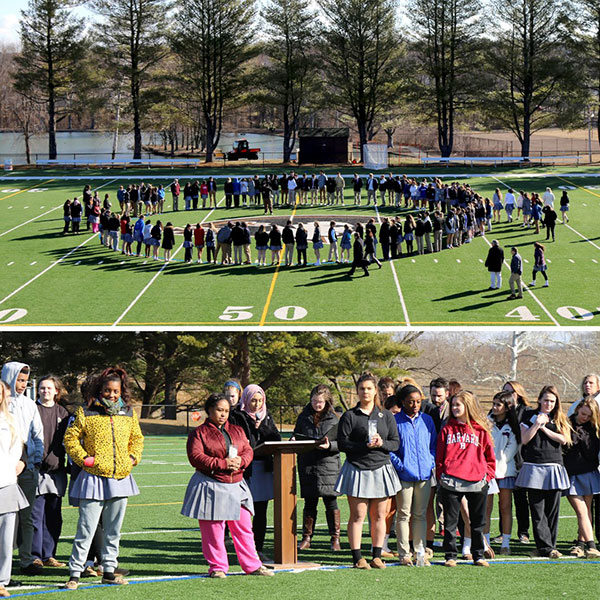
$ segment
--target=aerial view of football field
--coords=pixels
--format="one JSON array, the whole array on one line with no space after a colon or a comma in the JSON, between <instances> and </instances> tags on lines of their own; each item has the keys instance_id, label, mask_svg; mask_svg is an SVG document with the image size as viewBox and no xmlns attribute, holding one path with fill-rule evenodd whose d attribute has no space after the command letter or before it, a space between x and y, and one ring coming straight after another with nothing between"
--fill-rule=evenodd
<instances>
[{"instance_id":1,"label":"aerial view of football field","mask_svg":"<svg viewBox=\"0 0 600 600\"><path fill-rule=\"evenodd\" d=\"M361 206L354 206L348 169L344 205L326 206L300 205L276 208L273 217L264 217L262 205L225 209L222 169L215 173L182 169L49 171L16 171L0 178L0 325L7 327L224 327L306 327L325 328L464 326L600 326L600 301L595 284L600 273L600 171L571 167L506 170L433 167L429 170L409 169L406 175L469 183L476 192L491 198L496 187L542 193L550 186L556 195L557 214L561 189L568 189L570 199L569 224L556 224L556 241L545 244L549 287L525 287L523 299L508 300L510 246L516 246L523 258L523 283L530 283L534 241L545 243L545 230L522 229L520 219L507 224L505 212L491 232L459 247L430 254L406 256L371 267L367 278L359 270L349 278L349 265L326 261L317 267L310 242L307 267L272 265L269 251L267 266L257 266L253 240L251 265L215 265L184 262L183 237L178 228L171 262L149 258L129 256L107 249L83 222L80 233L63 235L63 202L81 194L86 183L102 197L108 193L115 208L117 187L142 181L168 187L176 177L181 183L218 174L218 208L192 211L172 211L171 194L167 191L164 214L151 216L181 229L187 224L214 222L217 228L226 220L245 220L253 233L260 224L304 223L310 233L316 220L324 237L331 221L335 221L339 239L344 225L373 218L378 228L383 217L405 217L411 209L366 205L365 191ZM484 263L492 240L497 239L506 252L502 289L492 291ZM229 169L230 175L264 174L260 168ZM328 246L325 242L321 259L328 258Z\"/></svg>"}]
</instances>

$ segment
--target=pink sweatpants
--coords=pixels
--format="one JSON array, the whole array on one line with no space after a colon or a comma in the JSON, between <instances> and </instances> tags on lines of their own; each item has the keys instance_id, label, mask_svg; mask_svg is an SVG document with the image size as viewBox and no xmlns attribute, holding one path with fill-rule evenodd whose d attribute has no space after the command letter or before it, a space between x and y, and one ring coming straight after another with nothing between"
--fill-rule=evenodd
<instances>
[{"instance_id":1,"label":"pink sweatpants","mask_svg":"<svg viewBox=\"0 0 600 600\"><path fill-rule=\"evenodd\" d=\"M260 568L262 564L257 554L254 541L250 512L242 506L240 519L227 521L239 563L245 573L250 573ZM202 550L205 558L209 564L209 572L218 571L228 572L229 566L227 553L224 540L225 526L225 521L198 520L202 538Z\"/></svg>"}]
</instances>

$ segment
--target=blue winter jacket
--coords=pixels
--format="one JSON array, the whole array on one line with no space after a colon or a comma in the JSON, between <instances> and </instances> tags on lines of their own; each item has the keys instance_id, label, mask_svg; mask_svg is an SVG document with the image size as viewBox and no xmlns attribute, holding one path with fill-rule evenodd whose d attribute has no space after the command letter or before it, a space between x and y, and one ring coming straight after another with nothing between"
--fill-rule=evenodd
<instances>
[{"instance_id":1,"label":"blue winter jacket","mask_svg":"<svg viewBox=\"0 0 600 600\"><path fill-rule=\"evenodd\" d=\"M433 420L429 415L419 412L417 416L413 419L407 416L403 410L395 415L400 441L400 445L397 451L390 453L390 457L400 479L404 481L424 481L430 478L435 466L435 459L437 434Z\"/></svg>"}]
</instances>

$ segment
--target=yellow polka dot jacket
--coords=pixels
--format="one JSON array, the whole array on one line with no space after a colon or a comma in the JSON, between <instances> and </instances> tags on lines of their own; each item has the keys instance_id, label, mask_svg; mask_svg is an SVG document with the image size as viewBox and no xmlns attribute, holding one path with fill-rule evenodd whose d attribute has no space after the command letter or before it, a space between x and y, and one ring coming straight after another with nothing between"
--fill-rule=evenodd
<instances>
[{"instance_id":1,"label":"yellow polka dot jacket","mask_svg":"<svg viewBox=\"0 0 600 600\"><path fill-rule=\"evenodd\" d=\"M108 415L101 406L93 405L89 407L78 407L73 421L67 429L64 438L64 445L68 454L75 463L91 474L109 478L122 479L129 475L133 466L138 464L141 460L143 447L143 437L136 414L131 407L125 406L115 415ZM95 458L94 466L89 467L84 466L84 461L87 456Z\"/></svg>"}]
</instances>

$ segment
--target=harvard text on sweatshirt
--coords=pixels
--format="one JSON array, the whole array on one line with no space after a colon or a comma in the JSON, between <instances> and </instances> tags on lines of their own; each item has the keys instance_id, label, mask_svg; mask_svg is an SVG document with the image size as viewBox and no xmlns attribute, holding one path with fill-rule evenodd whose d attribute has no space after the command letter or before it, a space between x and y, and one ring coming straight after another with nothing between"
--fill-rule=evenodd
<instances>
[{"instance_id":1,"label":"harvard text on sweatshirt","mask_svg":"<svg viewBox=\"0 0 600 600\"><path fill-rule=\"evenodd\" d=\"M473 482L480 481L485 478L488 482L495 477L496 462L491 437L487 430L473 422L469 425L460 422L454 418L450 418L439 434L437 443L436 464L438 481L443 474Z\"/></svg>"}]
</instances>

